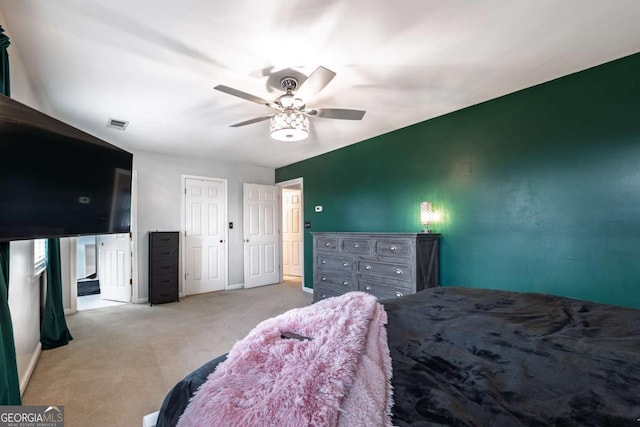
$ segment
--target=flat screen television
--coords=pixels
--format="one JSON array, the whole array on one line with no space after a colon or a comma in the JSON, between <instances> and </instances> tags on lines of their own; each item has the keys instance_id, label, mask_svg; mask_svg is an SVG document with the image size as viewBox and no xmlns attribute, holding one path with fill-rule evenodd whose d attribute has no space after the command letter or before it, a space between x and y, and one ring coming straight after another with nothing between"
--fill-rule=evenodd
<instances>
[{"instance_id":1,"label":"flat screen television","mask_svg":"<svg viewBox=\"0 0 640 427\"><path fill-rule=\"evenodd\" d=\"M124 233L130 230L132 154L5 96L0 95L0 241L96 234Z\"/></svg>"}]
</instances>

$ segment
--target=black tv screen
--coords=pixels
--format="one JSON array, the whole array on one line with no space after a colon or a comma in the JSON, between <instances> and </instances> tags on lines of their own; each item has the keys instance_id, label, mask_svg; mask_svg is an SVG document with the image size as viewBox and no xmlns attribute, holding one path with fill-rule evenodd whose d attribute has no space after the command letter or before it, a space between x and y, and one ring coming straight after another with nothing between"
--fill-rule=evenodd
<instances>
[{"instance_id":1,"label":"black tv screen","mask_svg":"<svg viewBox=\"0 0 640 427\"><path fill-rule=\"evenodd\" d=\"M7 97L0 94L0 241L81 235L119 233L130 232L132 154Z\"/></svg>"}]
</instances>

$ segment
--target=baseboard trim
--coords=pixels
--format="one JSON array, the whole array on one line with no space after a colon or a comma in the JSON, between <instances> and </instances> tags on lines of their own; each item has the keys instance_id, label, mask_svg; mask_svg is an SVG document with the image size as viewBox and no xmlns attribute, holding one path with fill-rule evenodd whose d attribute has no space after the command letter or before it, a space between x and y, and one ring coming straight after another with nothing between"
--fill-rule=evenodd
<instances>
[{"instance_id":1,"label":"baseboard trim","mask_svg":"<svg viewBox=\"0 0 640 427\"><path fill-rule=\"evenodd\" d=\"M21 396L23 395L29 382L29 381L41 354L41 343L38 343L35 351L31 359L26 372L25 376L21 379L20 384L20 392Z\"/></svg>"},{"instance_id":2,"label":"baseboard trim","mask_svg":"<svg viewBox=\"0 0 640 427\"><path fill-rule=\"evenodd\" d=\"M240 289L244 288L244 284L235 284L231 285L228 285L226 289L227 290L233 290Z\"/></svg>"},{"instance_id":3,"label":"baseboard trim","mask_svg":"<svg viewBox=\"0 0 640 427\"><path fill-rule=\"evenodd\" d=\"M75 313L76 312L71 310L73 309L69 308L64 308L64 315L67 316L65 315L70 315Z\"/></svg>"},{"instance_id":4,"label":"baseboard trim","mask_svg":"<svg viewBox=\"0 0 640 427\"><path fill-rule=\"evenodd\" d=\"M309 287L304 286L303 285L302 290L307 293L313 294L313 288L309 288Z\"/></svg>"},{"instance_id":5,"label":"baseboard trim","mask_svg":"<svg viewBox=\"0 0 640 427\"><path fill-rule=\"evenodd\" d=\"M137 304L141 304L148 303L148 298L138 298L135 303Z\"/></svg>"}]
</instances>

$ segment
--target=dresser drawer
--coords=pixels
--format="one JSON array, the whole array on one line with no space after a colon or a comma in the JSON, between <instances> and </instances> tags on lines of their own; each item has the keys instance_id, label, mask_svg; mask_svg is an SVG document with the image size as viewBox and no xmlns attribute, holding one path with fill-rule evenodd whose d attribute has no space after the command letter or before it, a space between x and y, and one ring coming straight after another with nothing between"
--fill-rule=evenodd
<instances>
[{"instance_id":1,"label":"dresser drawer","mask_svg":"<svg viewBox=\"0 0 640 427\"><path fill-rule=\"evenodd\" d=\"M355 254L362 254L366 255L370 253L371 241L368 239L344 238L341 242L341 249L343 252L347 252Z\"/></svg>"},{"instance_id":2,"label":"dresser drawer","mask_svg":"<svg viewBox=\"0 0 640 427\"><path fill-rule=\"evenodd\" d=\"M322 238L317 238L315 242L317 250L328 251L332 251L337 252L338 248L338 238L334 237L320 237Z\"/></svg>"},{"instance_id":3,"label":"dresser drawer","mask_svg":"<svg viewBox=\"0 0 640 427\"><path fill-rule=\"evenodd\" d=\"M177 299L177 289L172 289L168 288L166 289L153 289L152 297L153 303L162 303L176 301Z\"/></svg>"},{"instance_id":4,"label":"dresser drawer","mask_svg":"<svg viewBox=\"0 0 640 427\"><path fill-rule=\"evenodd\" d=\"M331 297L335 297L341 295L346 292L339 292L333 289L320 286L317 286L314 290L314 301L317 301Z\"/></svg>"},{"instance_id":5,"label":"dresser drawer","mask_svg":"<svg viewBox=\"0 0 640 427\"><path fill-rule=\"evenodd\" d=\"M168 274L176 275L178 271L178 265L177 261L173 260L163 260L161 261L153 262L150 267L152 275L155 277L163 275L170 275Z\"/></svg>"},{"instance_id":6,"label":"dresser drawer","mask_svg":"<svg viewBox=\"0 0 640 427\"><path fill-rule=\"evenodd\" d=\"M170 290L175 293L177 290L177 276L174 274L164 274L166 275L155 276L153 279L154 283L153 292L154 295L165 290Z\"/></svg>"},{"instance_id":7,"label":"dresser drawer","mask_svg":"<svg viewBox=\"0 0 640 427\"><path fill-rule=\"evenodd\" d=\"M178 259L178 248L160 247L155 247L153 251L150 255L150 261L152 265L156 263L161 263L167 261L174 261Z\"/></svg>"},{"instance_id":8,"label":"dresser drawer","mask_svg":"<svg viewBox=\"0 0 640 427\"><path fill-rule=\"evenodd\" d=\"M169 232L165 233L159 232L153 234L152 241L151 243L152 247L166 246L171 247L178 247L178 233L174 232Z\"/></svg>"},{"instance_id":9,"label":"dresser drawer","mask_svg":"<svg viewBox=\"0 0 640 427\"><path fill-rule=\"evenodd\" d=\"M414 248L411 241L398 239L399 240L384 239L380 239L375 241L375 254L383 256L393 256L397 257L410 258L414 256L415 249Z\"/></svg>"},{"instance_id":10,"label":"dresser drawer","mask_svg":"<svg viewBox=\"0 0 640 427\"><path fill-rule=\"evenodd\" d=\"M408 289L398 288L387 285L364 281L359 281L359 290L373 295L380 299L387 299L399 297L410 294L411 293Z\"/></svg>"},{"instance_id":11,"label":"dresser drawer","mask_svg":"<svg viewBox=\"0 0 640 427\"><path fill-rule=\"evenodd\" d=\"M341 276L330 273L324 272L318 272L316 275L314 287L316 283L317 284L323 287L328 288L339 290L342 292L351 291L357 290L357 283L350 277Z\"/></svg>"},{"instance_id":12,"label":"dresser drawer","mask_svg":"<svg viewBox=\"0 0 640 427\"><path fill-rule=\"evenodd\" d=\"M358 261L357 272L362 275L371 275L380 276L381 278L390 279L396 281L409 282L413 280L411 272L411 267L409 264L395 263L384 263L365 260Z\"/></svg>"},{"instance_id":13,"label":"dresser drawer","mask_svg":"<svg viewBox=\"0 0 640 427\"><path fill-rule=\"evenodd\" d=\"M353 267L354 261L350 258L345 258L331 257L322 255L318 255L317 264L319 270L328 270L341 271L347 273L353 273Z\"/></svg>"}]
</instances>

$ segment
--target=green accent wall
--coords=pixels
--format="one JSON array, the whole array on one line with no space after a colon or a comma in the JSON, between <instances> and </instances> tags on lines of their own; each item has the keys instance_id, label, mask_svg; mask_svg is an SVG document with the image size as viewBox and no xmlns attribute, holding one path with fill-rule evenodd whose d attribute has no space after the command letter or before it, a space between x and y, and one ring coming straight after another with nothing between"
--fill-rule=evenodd
<instances>
[{"instance_id":1,"label":"green accent wall","mask_svg":"<svg viewBox=\"0 0 640 427\"><path fill-rule=\"evenodd\" d=\"M443 221L432 229L442 234L440 260L442 285L548 293L576 298L640 308L640 53L376 137L323 155L276 169L276 182L302 177L304 181L304 219L313 225L305 231L305 285L312 286L312 240L309 231L344 231L419 232L419 202L430 201L443 213ZM324 212L314 213L314 205L323 205Z\"/></svg>"}]
</instances>

